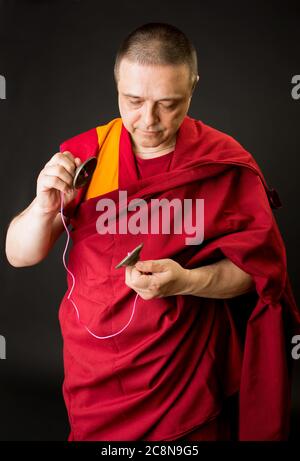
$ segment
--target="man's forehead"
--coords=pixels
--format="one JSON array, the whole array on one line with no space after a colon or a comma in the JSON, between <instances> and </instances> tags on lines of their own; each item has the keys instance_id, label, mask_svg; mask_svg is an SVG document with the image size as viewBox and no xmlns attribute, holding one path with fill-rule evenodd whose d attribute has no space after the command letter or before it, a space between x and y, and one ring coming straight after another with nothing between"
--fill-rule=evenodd
<instances>
[{"instance_id":1,"label":"man's forehead","mask_svg":"<svg viewBox=\"0 0 300 461\"><path fill-rule=\"evenodd\" d=\"M155 95L155 99L161 100L182 99L189 87L189 69L182 65L171 66L155 65L156 66L144 65L124 60L124 66L120 69L118 86L119 91L125 96L135 98L142 98L149 92L153 95Z\"/></svg>"},{"instance_id":2,"label":"man's forehead","mask_svg":"<svg viewBox=\"0 0 300 461\"><path fill-rule=\"evenodd\" d=\"M176 100L180 100L184 97L180 94L173 94L171 95L167 95L169 96L159 98L159 101L168 101L172 100L172 101ZM122 92L122 95L130 98L137 99L141 99L142 97L143 96L131 93Z\"/></svg>"}]
</instances>

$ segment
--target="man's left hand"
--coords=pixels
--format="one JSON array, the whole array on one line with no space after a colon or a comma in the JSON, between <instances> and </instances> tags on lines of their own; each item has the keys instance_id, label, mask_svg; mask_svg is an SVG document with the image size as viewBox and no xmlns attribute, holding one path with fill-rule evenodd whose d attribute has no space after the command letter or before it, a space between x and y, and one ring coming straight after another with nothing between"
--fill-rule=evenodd
<instances>
[{"instance_id":1,"label":"man's left hand","mask_svg":"<svg viewBox=\"0 0 300 461\"><path fill-rule=\"evenodd\" d=\"M159 260L138 261L134 266L127 266L126 268L125 281L126 285L138 293L142 298L146 300L163 297L183 294L187 294L189 275L190 271L188 269L184 269L180 264L171 259L161 259Z\"/></svg>"}]
</instances>

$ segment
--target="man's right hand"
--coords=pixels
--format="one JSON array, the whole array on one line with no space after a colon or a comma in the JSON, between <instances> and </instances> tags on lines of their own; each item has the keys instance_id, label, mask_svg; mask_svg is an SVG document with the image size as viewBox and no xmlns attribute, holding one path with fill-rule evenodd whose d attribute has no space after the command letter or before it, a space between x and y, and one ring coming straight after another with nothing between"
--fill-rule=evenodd
<instances>
[{"instance_id":1,"label":"man's right hand","mask_svg":"<svg viewBox=\"0 0 300 461\"><path fill-rule=\"evenodd\" d=\"M78 157L74 157L69 151L65 151L62 153L56 153L45 165L39 175L37 180L36 199L35 203L41 212L46 214L57 213L60 209L61 200L60 193L64 192L64 207L76 197L78 190L73 188L72 184L76 169L82 162Z\"/></svg>"}]
</instances>

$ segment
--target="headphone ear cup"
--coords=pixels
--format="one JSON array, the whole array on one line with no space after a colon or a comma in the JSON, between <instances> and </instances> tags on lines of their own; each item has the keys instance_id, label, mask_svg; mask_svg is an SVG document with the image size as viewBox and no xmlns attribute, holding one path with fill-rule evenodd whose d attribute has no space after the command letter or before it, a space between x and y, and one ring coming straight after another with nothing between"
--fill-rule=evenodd
<instances>
[{"instance_id":1,"label":"headphone ear cup","mask_svg":"<svg viewBox=\"0 0 300 461\"><path fill-rule=\"evenodd\" d=\"M85 186L90 180L97 165L97 157L93 156L88 159L83 163L79 166L76 169L73 181L73 186L75 189L79 189Z\"/></svg>"}]
</instances>

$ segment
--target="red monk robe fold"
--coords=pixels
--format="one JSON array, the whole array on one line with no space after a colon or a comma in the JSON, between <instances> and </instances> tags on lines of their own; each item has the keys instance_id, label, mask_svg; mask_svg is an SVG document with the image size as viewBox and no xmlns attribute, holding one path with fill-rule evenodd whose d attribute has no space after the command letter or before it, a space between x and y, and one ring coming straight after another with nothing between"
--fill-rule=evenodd
<instances>
[{"instance_id":1,"label":"red monk robe fold","mask_svg":"<svg viewBox=\"0 0 300 461\"><path fill-rule=\"evenodd\" d=\"M112 186L101 193L101 184L92 185L99 194L88 195L88 186L79 191L75 200L65 208L65 213L71 217L73 246L70 251L68 266L77 279L72 296L79 310L81 321L100 337L115 333L128 323L136 293L125 285L124 270L114 270L115 265L140 243L144 243L141 260L171 258L187 268L201 267L226 257L254 278L256 290L248 294L225 300L186 296L166 297L146 301L138 298L135 315L127 329L117 336L102 340L94 338L78 323L75 310L67 297L72 281L68 273L68 290L61 303L59 315L64 342L65 377L63 390L71 427L70 440L173 440L212 420L218 415L227 396L240 392L239 440L285 440L289 429L291 358L289 346L292 335L300 331L300 315L289 283L284 245L271 209L280 205L276 192L269 189L258 166L250 154L231 137L187 116L179 129L169 172L139 181L130 141L130 136L119 118L101 128L102 138L95 128L61 144L61 151L68 150L83 160L97 154L99 159L111 158L114 166ZM186 245L186 238L190 237L183 228L182 234L112 234L100 235L97 231L97 221L102 212L95 209L100 198L112 199L116 205L116 224L120 226L126 215L118 208L119 190L127 192L127 202L119 207L124 210L124 206L135 198L145 200L150 214L151 199L191 199L194 207L197 199L204 199L204 241L197 245ZM111 141L119 129L119 144ZM108 157L106 153L109 145L116 145ZM175 217L170 214L171 230Z\"/></svg>"}]
</instances>

